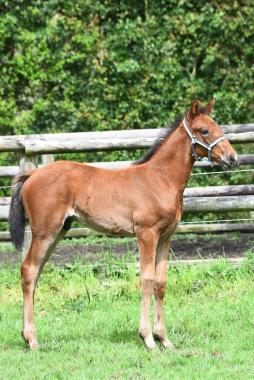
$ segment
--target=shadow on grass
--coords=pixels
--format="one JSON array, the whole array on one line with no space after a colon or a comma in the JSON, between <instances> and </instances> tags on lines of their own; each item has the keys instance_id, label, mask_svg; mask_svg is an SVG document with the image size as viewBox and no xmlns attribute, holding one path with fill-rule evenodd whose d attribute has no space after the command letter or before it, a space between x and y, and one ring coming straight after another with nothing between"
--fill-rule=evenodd
<instances>
[{"instance_id":1,"label":"shadow on grass","mask_svg":"<svg viewBox=\"0 0 254 380\"><path fill-rule=\"evenodd\" d=\"M143 341L138 335L138 331L131 331L115 331L110 334L101 332L99 333L87 332L84 334L75 334L65 335L60 335L56 338L49 335L48 337L38 337L40 347L38 351L46 353L50 351L58 351L67 346L73 345L78 347L79 346L83 346L88 348L94 344L98 344L106 345L111 343L115 344L124 343L132 343L140 347L143 345ZM19 347L20 349L22 346L22 340ZM26 349L25 344L23 344L24 350Z\"/></svg>"},{"instance_id":2,"label":"shadow on grass","mask_svg":"<svg viewBox=\"0 0 254 380\"><path fill-rule=\"evenodd\" d=\"M17 336L17 338L10 338L7 342L7 340L2 344L0 346L0 351L7 351L20 350L26 352L24 351L29 351L27 344L24 341L21 336Z\"/></svg>"},{"instance_id":3,"label":"shadow on grass","mask_svg":"<svg viewBox=\"0 0 254 380\"><path fill-rule=\"evenodd\" d=\"M143 346L143 342L142 340L139 336L138 334L138 330L123 330L117 331L119 330L114 330L109 336L109 340L113 343L119 343L132 342L136 344L142 344Z\"/></svg>"}]
</instances>

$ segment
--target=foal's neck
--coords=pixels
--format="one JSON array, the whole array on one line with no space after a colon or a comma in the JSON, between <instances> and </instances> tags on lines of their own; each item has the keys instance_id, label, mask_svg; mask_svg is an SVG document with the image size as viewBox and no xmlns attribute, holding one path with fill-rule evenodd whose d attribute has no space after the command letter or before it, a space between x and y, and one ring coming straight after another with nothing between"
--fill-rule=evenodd
<instances>
[{"instance_id":1,"label":"foal's neck","mask_svg":"<svg viewBox=\"0 0 254 380\"><path fill-rule=\"evenodd\" d=\"M176 186L179 191L183 191L188 181L194 162L194 160L191 155L191 143L189 138L186 132L181 124L166 140L161 146L156 153L150 160L150 168L156 170L161 177L165 178L165 181L169 182L172 187L172 183Z\"/></svg>"}]
</instances>

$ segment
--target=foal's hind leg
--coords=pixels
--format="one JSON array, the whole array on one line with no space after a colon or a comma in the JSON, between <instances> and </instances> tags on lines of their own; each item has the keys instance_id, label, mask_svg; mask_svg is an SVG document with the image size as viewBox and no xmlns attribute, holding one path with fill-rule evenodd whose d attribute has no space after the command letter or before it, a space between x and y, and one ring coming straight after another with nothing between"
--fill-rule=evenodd
<instances>
[{"instance_id":1,"label":"foal's hind leg","mask_svg":"<svg viewBox=\"0 0 254 380\"><path fill-rule=\"evenodd\" d=\"M157 243L158 239L156 231L150 230L143 230L141 233L137 234L138 238L139 247L140 253L140 283L142 296L141 307L141 313L139 334L143 338L147 348L152 349L156 347L156 345L152 333L149 314L150 314L150 298L154 292L155 278L155 256Z\"/></svg>"},{"instance_id":2,"label":"foal's hind leg","mask_svg":"<svg viewBox=\"0 0 254 380\"><path fill-rule=\"evenodd\" d=\"M155 299L154 318L154 337L160 341L162 345L166 348L172 348L173 344L169 340L167 337L167 333L164 322L163 302L165 293L167 276L167 266L169 247L170 243L170 239L168 239L159 243L157 248L155 269L156 271L155 276L155 280L154 295Z\"/></svg>"},{"instance_id":3,"label":"foal's hind leg","mask_svg":"<svg viewBox=\"0 0 254 380\"><path fill-rule=\"evenodd\" d=\"M22 335L24 339L28 344L31 349L35 349L38 347L38 343L36 337L34 319L34 295L37 282L40 274L47 260L55 246L60 239L65 233L64 231L58 234L56 238L46 238L42 239L35 236L33 236L31 244L28 253L23 262L21 267L22 287L23 292L24 308L23 312L24 318L23 322L24 324L23 328Z\"/></svg>"}]
</instances>

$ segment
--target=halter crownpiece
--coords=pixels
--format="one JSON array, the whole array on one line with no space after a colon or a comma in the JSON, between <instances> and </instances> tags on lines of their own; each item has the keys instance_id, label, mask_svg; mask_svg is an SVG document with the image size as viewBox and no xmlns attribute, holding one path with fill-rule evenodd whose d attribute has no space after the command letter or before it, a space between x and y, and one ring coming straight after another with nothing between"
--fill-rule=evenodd
<instances>
[{"instance_id":1,"label":"halter crownpiece","mask_svg":"<svg viewBox=\"0 0 254 380\"><path fill-rule=\"evenodd\" d=\"M210 144L207 144L197 139L197 137L193 135L188 127L186 122L186 118L184 118L183 121L183 125L191 141L192 149L192 157L194 157L197 161L201 161L206 160L210 162L211 166L213 166L214 162L211 155L212 153L212 148L216 145L223 140L225 140L227 137L224 135L221 136L215 140ZM200 156L196 153L195 148L196 145L199 145L208 150L208 158Z\"/></svg>"}]
</instances>

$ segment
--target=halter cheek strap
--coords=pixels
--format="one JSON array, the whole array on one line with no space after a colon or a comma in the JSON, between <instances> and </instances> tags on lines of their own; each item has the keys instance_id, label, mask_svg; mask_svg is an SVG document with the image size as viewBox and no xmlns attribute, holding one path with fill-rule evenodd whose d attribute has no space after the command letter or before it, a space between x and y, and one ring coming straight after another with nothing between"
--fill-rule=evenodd
<instances>
[{"instance_id":1,"label":"halter cheek strap","mask_svg":"<svg viewBox=\"0 0 254 380\"><path fill-rule=\"evenodd\" d=\"M186 122L186 118L184 118L183 121L183 125L191 141L192 149L192 157L199 161L206 160L208 160L210 163L212 167L214 163L212 159L212 148L216 145L223 140L225 140L227 137L224 135L221 136L215 140L210 144L206 144L206 143L201 141L197 139L197 137L193 135L188 127ZM196 153L195 148L196 145L199 145L206 149L208 152L208 158L200 156Z\"/></svg>"}]
</instances>

